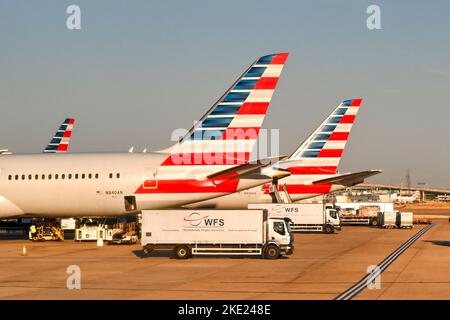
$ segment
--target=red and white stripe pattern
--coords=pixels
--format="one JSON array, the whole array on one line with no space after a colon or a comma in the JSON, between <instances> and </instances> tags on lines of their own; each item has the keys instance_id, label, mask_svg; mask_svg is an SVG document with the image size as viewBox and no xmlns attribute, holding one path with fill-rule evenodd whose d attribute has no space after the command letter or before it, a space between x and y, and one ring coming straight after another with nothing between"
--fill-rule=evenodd
<instances>
[{"instance_id":1,"label":"red and white stripe pattern","mask_svg":"<svg viewBox=\"0 0 450 320\"><path fill-rule=\"evenodd\" d=\"M337 174L337 168L341 159L355 119L361 105L362 99L352 99L343 101L291 156L285 161L279 163L280 167L287 169L291 172L291 176L283 179L279 184L286 184L286 188L293 201L326 193L334 190L332 184L311 184L311 182L332 177Z\"/></svg>"},{"instance_id":2,"label":"red and white stripe pattern","mask_svg":"<svg viewBox=\"0 0 450 320\"><path fill-rule=\"evenodd\" d=\"M174 165L185 165L189 166L196 165L234 165L247 163L254 146L284 65L288 56L287 52L261 57L247 69L235 83L201 119L179 144L175 145L170 151L172 155L161 165L165 166Z\"/></svg>"},{"instance_id":3,"label":"red and white stripe pattern","mask_svg":"<svg viewBox=\"0 0 450 320\"><path fill-rule=\"evenodd\" d=\"M147 180L136 193L164 193L168 194L181 193L209 194L214 193L221 195L238 191L246 185L239 178L219 179L208 179L207 175L247 163L253 149L283 68L288 55L287 53L279 53L261 57L252 64L199 121L195 125L181 141L169 149L162 151L168 153L168 156L158 169L158 188L145 188L145 184L155 185L157 181Z\"/></svg>"},{"instance_id":4,"label":"red and white stripe pattern","mask_svg":"<svg viewBox=\"0 0 450 320\"><path fill-rule=\"evenodd\" d=\"M75 119L71 118L67 118L60 126L51 140L44 150L43 153L58 153L67 152L69 147L70 140L74 124L75 124Z\"/></svg>"}]
</instances>

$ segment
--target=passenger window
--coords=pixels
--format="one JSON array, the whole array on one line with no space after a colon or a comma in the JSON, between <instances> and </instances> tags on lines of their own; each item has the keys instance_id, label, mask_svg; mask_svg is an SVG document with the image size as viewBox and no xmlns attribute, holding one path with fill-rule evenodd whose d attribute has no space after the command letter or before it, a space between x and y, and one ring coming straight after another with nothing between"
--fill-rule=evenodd
<instances>
[{"instance_id":1,"label":"passenger window","mask_svg":"<svg viewBox=\"0 0 450 320\"><path fill-rule=\"evenodd\" d=\"M78 179L79 175L80 174L75 174L75 179Z\"/></svg>"},{"instance_id":2,"label":"passenger window","mask_svg":"<svg viewBox=\"0 0 450 320\"><path fill-rule=\"evenodd\" d=\"M98 179L99 178L99 174L97 172L95 175L95 179Z\"/></svg>"},{"instance_id":3,"label":"passenger window","mask_svg":"<svg viewBox=\"0 0 450 320\"><path fill-rule=\"evenodd\" d=\"M35 180L38 180L39 179L39 175L37 173L35 176Z\"/></svg>"},{"instance_id":4,"label":"passenger window","mask_svg":"<svg viewBox=\"0 0 450 320\"><path fill-rule=\"evenodd\" d=\"M65 178L65 174L62 174L61 177L64 181Z\"/></svg>"},{"instance_id":5,"label":"passenger window","mask_svg":"<svg viewBox=\"0 0 450 320\"><path fill-rule=\"evenodd\" d=\"M92 174L88 174L88 178L91 179L92 179Z\"/></svg>"},{"instance_id":6,"label":"passenger window","mask_svg":"<svg viewBox=\"0 0 450 320\"><path fill-rule=\"evenodd\" d=\"M118 178L120 178L120 173L117 173L116 176Z\"/></svg>"},{"instance_id":7,"label":"passenger window","mask_svg":"<svg viewBox=\"0 0 450 320\"><path fill-rule=\"evenodd\" d=\"M110 180L111 179L113 178L113 174L111 172L109 175Z\"/></svg>"},{"instance_id":8,"label":"passenger window","mask_svg":"<svg viewBox=\"0 0 450 320\"><path fill-rule=\"evenodd\" d=\"M9 175L8 178L8 180L11 180L12 179L12 175Z\"/></svg>"},{"instance_id":9,"label":"passenger window","mask_svg":"<svg viewBox=\"0 0 450 320\"><path fill-rule=\"evenodd\" d=\"M30 173L28 176L29 181L30 180L32 179L32 175Z\"/></svg>"},{"instance_id":10,"label":"passenger window","mask_svg":"<svg viewBox=\"0 0 450 320\"><path fill-rule=\"evenodd\" d=\"M18 180L19 178L19 176L17 175L15 175L15 180Z\"/></svg>"},{"instance_id":11,"label":"passenger window","mask_svg":"<svg viewBox=\"0 0 450 320\"><path fill-rule=\"evenodd\" d=\"M22 180L25 180L25 175L22 175Z\"/></svg>"},{"instance_id":12,"label":"passenger window","mask_svg":"<svg viewBox=\"0 0 450 320\"><path fill-rule=\"evenodd\" d=\"M49 181L50 180L52 179L52 175L50 173L48 176Z\"/></svg>"},{"instance_id":13,"label":"passenger window","mask_svg":"<svg viewBox=\"0 0 450 320\"><path fill-rule=\"evenodd\" d=\"M58 174L55 174L55 178L56 180L60 177L59 176Z\"/></svg>"},{"instance_id":14,"label":"passenger window","mask_svg":"<svg viewBox=\"0 0 450 320\"><path fill-rule=\"evenodd\" d=\"M72 179L72 174L68 174L68 179Z\"/></svg>"},{"instance_id":15,"label":"passenger window","mask_svg":"<svg viewBox=\"0 0 450 320\"><path fill-rule=\"evenodd\" d=\"M285 235L286 234L284 226L284 223L282 222L274 222L273 227L274 231L279 234L281 235Z\"/></svg>"},{"instance_id":16,"label":"passenger window","mask_svg":"<svg viewBox=\"0 0 450 320\"><path fill-rule=\"evenodd\" d=\"M81 176L82 179L85 179L85 175L84 172Z\"/></svg>"},{"instance_id":17,"label":"passenger window","mask_svg":"<svg viewBox=\"0 0 450 320\"><path fill-rule=\"evenodd\" d=\"M42 174L41 178L43 179L41 180L45 180L45 174Z\"/></svg>"}]
</instances>

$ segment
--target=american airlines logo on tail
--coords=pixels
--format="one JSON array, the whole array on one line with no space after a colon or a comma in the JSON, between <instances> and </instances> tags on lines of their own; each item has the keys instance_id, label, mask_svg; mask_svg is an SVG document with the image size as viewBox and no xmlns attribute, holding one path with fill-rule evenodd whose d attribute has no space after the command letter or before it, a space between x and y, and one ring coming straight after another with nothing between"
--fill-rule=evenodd
<instances>
[{"instance_id":1,"label":"american airlines logo on tail","mask_svg":"<svg viewBox=\"0 0 450 320\"><path fill-rule=\"evenodd\" d=\"M178 165L234 165L247 163L255 144L281 73L289 53L280 53L261 57L251 65L200 120L194 126L184 137L180 142L170 149L171 156L161 165L165 166Z\"/></svg>"},{"instance_id":2,"label":"american airlines logo on tail","mask_svg":"<svg viewBox=\"0 0 450 320\"><path fill-rule=\"evenodd\" d=\"M320 194L324 194L330 192L333 185L332 181L321 181L328 178L338 177L337 169L341 159L357 114L361 105L362 99L358 98L346 100L339 104L335 109L322 123L301 145L288 159L279 162L278 167L289 170L291 175L282 182L293 201ZM269 193L270 185L263 185L264 192ZM279 190L283 191L283 187L280 183ZM370 172L369 176L374 174Z\"/></svg>"},{"instance_id":3,"label":"american airlines logo on tail","mask_svg":"<svg viewBox=\"0 0 450 320\"><path fill-rule=\"evenodd\" d=\"M61 125L56 132L52 139L44 150L44 153L55 153L68 152L69 144L74 124L75 124L75 119L71 118L67 118Z\"/></svg>"}]
</instances>

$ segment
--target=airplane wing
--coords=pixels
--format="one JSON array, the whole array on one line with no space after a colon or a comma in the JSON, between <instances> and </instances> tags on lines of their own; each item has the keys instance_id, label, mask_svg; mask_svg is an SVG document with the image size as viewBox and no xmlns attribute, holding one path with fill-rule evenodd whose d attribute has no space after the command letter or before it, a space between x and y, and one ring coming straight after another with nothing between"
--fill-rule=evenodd
<instances>
[{"instance_id":1,"label":"airplane wing","mask_svg":"<svg viewBox=\"0 0 450 320\"><path fill-rule=\"evenodd\" d=\"M213 179L228 178L231 176L235 177L238 176L242 176L259 172L260 169L266 167L279 160L285 158L285 156L281 156L279 157L275 157L257 160L257 161L240 165L220 171L214 173L207 176L208 179ZM270 173L270 177L279 179L290 175L290 171L283 169L273 169Z\"/></svg>"},{"instance_id":2,"label":"airplane wing","mask_svg":"<svg viewBox=\"0 0 450 320\"><path fill-rule=\"evenodd\" d=\"M325 179L317 180L312 182L312 184L318 184L329 183L346 186L346 187L350 187L364 182L364 180L370 177L380 173L383 172L380 170L366 170L368 171L363 171L355 173L342 174L340 175Z\"/></svg>"},{"instance_id":3,"label":"airplane wing","mask_svg":"<svg viewBox=\"0 0 450 320\"><path fill-rule=\"evenodd\" d=\"M71 118L67 118L61 125L58 129L53 137L49 143L43 151L45 153L59 153L68 151L70 139L75 121L75 119Z\"/></svg>"}]
</instances>

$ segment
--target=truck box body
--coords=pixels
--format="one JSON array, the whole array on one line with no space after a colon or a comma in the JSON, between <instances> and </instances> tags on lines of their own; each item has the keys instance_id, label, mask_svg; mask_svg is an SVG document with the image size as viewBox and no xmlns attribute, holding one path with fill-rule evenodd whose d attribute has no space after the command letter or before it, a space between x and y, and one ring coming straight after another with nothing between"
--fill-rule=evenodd
<instances>
[{"instance_id":1,"label":"truck box body","mask_svg":"<svg viewBox=\"0 0 450 320\"><path fill-rule=\"evenodd\" d=\"M293 225L304 224L314 224L321 225L325 223L324 206L323 204L306 203L304 204L249 204L248 207L250 209L264 209L268 210L269 217L273 217L282 218L286 217L292 220Z\"/></svg>"},{"instance_id":2,"label":"truck box body","mask_svg":"<svg viewBox=\"0 0 450 320\"><path fill-rule=\"evenodd\" d=\"M248 209L263 209L267 210L270 218L287 218L291 220L291 229L294 231L307 231L312 232L321 231L327 233L332 233L336 230L341 230L340 221L335 209L332 205L325 205L322 203L287 203L279 204L274 203L270 204L249 204Z\"/></svg>"},{"instance_id":3,"label":"truck box body","mask_svg":"<svg viewBox=\"0 0 450 320\"><path fill-rule=\"evenodd\" d=\"M142 211L142 244L155 243L179 244L188 243L217 244L224 243L228 244L253 243L262 243L264 240L264 222L267 221L267 214L263 214L263 210L157 210Z\"/></svg>"}]
</instances>

